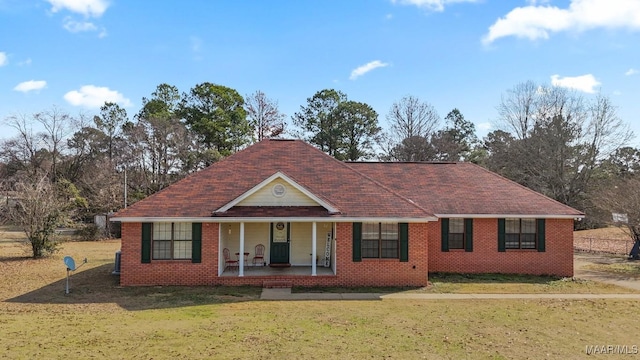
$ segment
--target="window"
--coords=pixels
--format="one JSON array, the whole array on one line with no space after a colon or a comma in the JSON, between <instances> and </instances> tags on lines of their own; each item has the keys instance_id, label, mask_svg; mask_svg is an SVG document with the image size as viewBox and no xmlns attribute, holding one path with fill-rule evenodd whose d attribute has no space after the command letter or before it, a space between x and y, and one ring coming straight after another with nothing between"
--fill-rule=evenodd
<instances>
[{"instance_id":1,"label":"window","mask_svg":"<svg viewBox=\"0 0 640 360\"><path fill-rule=\"evenodd\" d=\"M508 219L505 220L505 249L536 249L536 219Z\"/></svg>"},{"instance_id":2,"label":"window","mask_svg":"<svg viewBox=\"0 0 640 360\"><path fill-rule=\"evenodd\" d=\"M448 244L448 249L464 249L464 242L465 226L463 218L450 218L449 221Z\"/></svg>"},{"instance_id":3,"label":"window","mask_svg":"<svg viewBox=\"0 0 640 360\"><path fill-rule=\"evenodd\" d=\"M187 259L191 259L192 255L192 223L153 223L153 231L152 254L154 260Z\"/></svg>"},{"instance_id":4,"label":"window","mask_svg":"<svg viewBox=\"0 0 640 360\"><path fill-rule=\"evenodd\" d=\"M399 247L398 224L394 223L362 223L362 258L399 258Z\"/></svg>"}]
</instances>

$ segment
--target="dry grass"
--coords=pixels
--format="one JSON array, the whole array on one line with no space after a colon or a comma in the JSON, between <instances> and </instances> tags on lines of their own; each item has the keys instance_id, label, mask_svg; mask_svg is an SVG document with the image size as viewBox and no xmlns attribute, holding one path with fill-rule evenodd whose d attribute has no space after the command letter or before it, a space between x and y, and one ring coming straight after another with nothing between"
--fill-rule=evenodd
<instances>
[{"instance_id":1,"label":"dry grass","mask_svg":"<svg viewBox=\"0 0 640 360\"><path fill-rule=\"evenodd\" d=\"M607 227L607 228L584 230L574 232L574 249L581 251L603 253L627 255L631 249L633 242L630 236L623 228L617 227Z\"/></svg>"},{"instance_id":2,"label":"dry grass","mask_svg":"<svg viewBox=\"0 0 640 360\"><path fill-rule=\"evenodd\" d=\"M584 359L586 345L621 344L638 345L637 334L629 330L637 327L636 315L640 310L640 302L625 300L472 300L438 301L395 300L373 301L258 301L260 288L191 287L153 287L121 288L112 274L114 253L119 247L119 241L81 242L65 243L60 253L50 258L35 260L25 259L16 242L0 242L0 267L3 277L0 287L0 358L133 358L246 359L297 358L313 359L340 358L419 358L442 359L479 358L495 359L544 358ZM65 268L61 258L65 255L72 255L79 262L86 257L89 261L72 276L71 293L64 295Z\"/></svg>"},{"instance_id":3,"label":"dry grass","mask_svg":"<svg viewBox=\"0 0 640 360\"><path fill-rule=\"evenodd\" d=\"M599 271L616 275L625 276L629 278L634 279L640 280L640 261L635 261L631 260L620 263L602 264L594 264L586 265L584 268L588 270L592 270Z\"/></svg>"}]
</instances>

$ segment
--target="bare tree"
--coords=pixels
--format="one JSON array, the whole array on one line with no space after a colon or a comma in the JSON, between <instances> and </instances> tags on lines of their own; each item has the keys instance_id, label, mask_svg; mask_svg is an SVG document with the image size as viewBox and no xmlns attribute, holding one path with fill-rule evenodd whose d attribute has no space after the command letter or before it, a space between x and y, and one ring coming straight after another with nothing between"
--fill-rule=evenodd
<instances>
[{"instance_id":1,"label":"bare tree","mask_svg":"<svg viewBox=\"0 0 640 360\"><path fill-rule=\"evenodd\" d=\"M440 118L436 110L431 104L424 102L413 96L408 95L402 98L399 102L395 102L391 107L386 117L391 126L391 133L396 142L400 142L408 138L419 136L428 138L437 128L440 122Z\"/></svg>"},{"instance_id":2,"label":"bare tree","mask_svg":"<svg viewBox=\"0 0 640 360\"><path fill-rule=\"evenodd\" d=\"M589 144L591 159L593 163L611 155L630 141L634 136L627 123L623 122L618 116L617 111L617 107L612 104L610 98L599 94L588 109L588 113L589 120L584 131L586 140Z\"/></svg>"},{"instance_id":3,"label":"bare tree","mask_svg":"<svg viewBox=\"0 0 640 360\"><path fill-rule=\"evenodd\" d=\"M51 175L54 182L56 181L58 174L57 165L65 144L64 141L72 132L73 128L73 121L70 115L54 106L53 108L33 115L34 120L41 124L44 127L45 131L42 137L45 143L48 147L52 162L51 167Z\"/></svg>"},{"instance_id":4,"label":"bare tree","mask_svg":"<svg viewBox=\"0 0 640 360\"><path fill-rule=\"evenodd\" d=\"M413 96L408 95L392 105L386 117L391 127L389 136L386 136L387 144L383 145L385 154L381 158L388 161L422 161L433 160L435 156L435 152L431 143L431 139L439 125L440 121L440 117L435 109L431 104L424 102Z\"/></svg>"},{"instance_id":5,"label":"bare tree","mask_svg":"<svg viewBox=\"0 0 640 360\"><path fill-rule=\"evenodd\" d=\"M4 214L6 220L19 227L23 230L31 246L33 258L39 258L56 251L57 243L55 229L64 216L64 212L67 205L65 201L57 196L55 187L51 185L47 175L42 176L24 178L15 184L15 204L10 204Z\"/></svg>"},{"instance_id":6,"label":"bare tree","mask_svg":"<svg viewBox=\"0 0 640 360\"><path fill-rule=\"evenodd\" d=\"M5 124L17 130L18 134L12 139L7 140L2 143L2 148L1 153L7 165L12 168L9 175L11 176L19 172L25 172L34 176L43 167L43 159L39 150L42 148L42 135L34 132L31 119L23 114L16 114L5 119Z\"/></svg>"},{"instance_id":7,"label":"bare tree","mask_svg":"<svg viewBox=\"0 0 640 360\"><path fill-rule=\"evenodd\" d=\"M564 88L543 85L539 86L530 81L519 85L507 92L508 96L502 98L502 102L498 107L500 113L499 124L515 134L508 147L494 148L490 156L508 160L501 165L508 173L497 170L518 182L568 205L583 209L592 207L589 192L592 186L592 178L597 173L599 164L629 141L632 135L627 126L617 115L616 109L607 97L599 95L592 101L588 101L580 94ZM509 153L500 154L501 149Z\"/></svg>"},{"instance_id":8,"label":"bare tree","mask_svg":"<svg viewBox=\"0 0 640 360\"><path fill-rule=\"evenodd\" d=\"M267 97L264 92L259 90L254 93L246 96L245 103L245 108L250 125L254 128L255 135L258 141L269 138L277 137L285 131L285 121L286 115L279 111L277 101L272 100Z\"/></svg>"}]
</instances>

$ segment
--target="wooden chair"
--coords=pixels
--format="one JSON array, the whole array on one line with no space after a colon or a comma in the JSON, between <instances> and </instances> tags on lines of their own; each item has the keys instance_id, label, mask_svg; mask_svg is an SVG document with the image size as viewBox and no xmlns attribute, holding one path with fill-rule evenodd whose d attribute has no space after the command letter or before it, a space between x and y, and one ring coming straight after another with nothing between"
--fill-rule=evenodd
<instances>
[{"instance_id":1,"label":"wooden chair","mask_svg":"<svg viewBox=\"0 0 640 360\"><path fill-rule=\"evenodd\" d=\"M265 259L264 258L265 246L261 244L259 244L255 246L255 253L253 258L252 261L253 266L256 266L256 264L262 264L263 266L266 265Z\"/></svg>"},{"instance_id":2,"label":"wooden chair","mask_svg":"<svg viewBox=\"0 0 640 360\"><path fill-rule=\"evenodd\" d=\"M237 270L239 267L239 262L240 261L231 259L230 254L230 252L228 248L224 248L223 250L223 254L225 262L225 270L227 267L231 267L231 268L235 267Z\"/></svg>"}]
</instances>

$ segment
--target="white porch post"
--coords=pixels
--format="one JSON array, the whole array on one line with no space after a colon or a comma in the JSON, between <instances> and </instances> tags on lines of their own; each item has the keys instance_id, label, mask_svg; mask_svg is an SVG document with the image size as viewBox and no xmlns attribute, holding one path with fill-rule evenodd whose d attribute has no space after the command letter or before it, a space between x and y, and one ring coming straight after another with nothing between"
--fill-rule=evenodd
<instances>
[{"instance_id":1,"label":"white porch post","mask_svg":"<svg viewBox=\"0 0 640 360\"><path fill-rule=\"evenodd\" d=\"M312 269L311 273L312 277L317 275L316 263L317 253L316 255L317 241L317 223L313 221L312 226Z\"/></svg>"},{"instance_id":2,"label":"white porch post","mask_svg":"<svg viewBox=\"0 0 640 360\"><path fill-rule=\"evenodd\" d=\"M240 231L239 235L240 239L239 254L238 256L239 260L239 277L243 277L244 275L244 252L245 230L245 223L241 221L240 226Z\"/></svg>"}]
</instances>

